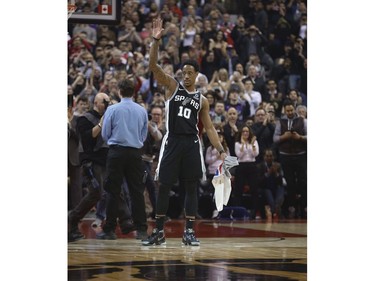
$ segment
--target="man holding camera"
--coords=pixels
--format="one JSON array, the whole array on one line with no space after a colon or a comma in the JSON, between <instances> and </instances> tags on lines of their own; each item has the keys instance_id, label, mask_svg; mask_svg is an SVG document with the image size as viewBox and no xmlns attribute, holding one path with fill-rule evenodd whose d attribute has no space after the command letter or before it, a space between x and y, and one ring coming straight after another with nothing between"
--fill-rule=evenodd
<instances>
[{"instance_id":1,"label":"man holding camera","mask_svg":"<svg viewBox=\"0 0 375 281\"><path fill-rule=\"evenodd\" d=\"M157 187L156 185L156 181L154 181L154 172L153 166L155 159L159 159L157 157L160 151L161 141L165 132L165 128L163 131L158 125L162 118L163 113L163 109L158 106L152 107L149 115L148 132L146 140L142 149L142 159L145 165L145 169L147 173L145 181L145 186L147 190L152 208L153 209L150 215L151 218L155 218L156 206L156 192Z\"/></svg>"},{"instance_id":2,"label":"man holding camera","mask_svg":"<svg viewBox=\"0 0 375 281\"><path fill-rule=\"evenodd\" d=\"M286 203L289 207L289 217L294 219L296 207L302 217L307 215L307 123L306 119L300 117L296 114L294 105L288 98L284 103L284 111L285 113L276 124L275 132L273 137L274 143L278 145L280 161L284 171L284 176L287 183L287 201ZM304 208L304 210L299 210L299 208Z\"/></svg>"},{"instance_id":3,"label":"man holding camera","mask_svg":"<svg viewBox=\"0 0 375 281\"><path fill-rule=\"evenodd\" d=\"M84 235L79 231L78 226L79 221L93 208L102 197L103 193L103 185L108 147L101 135L102 117L108 106L109 102L109 98L107 94L103 93L99 93L95 96L93 109L85 113L77 119L76 131L79 137L79 158L82 168L84 179L88 187L88 192L80 202L68 215L68 220L69 224L68 229L68 241L70 242L84 238Z\"/></svg>"}]
</instances>

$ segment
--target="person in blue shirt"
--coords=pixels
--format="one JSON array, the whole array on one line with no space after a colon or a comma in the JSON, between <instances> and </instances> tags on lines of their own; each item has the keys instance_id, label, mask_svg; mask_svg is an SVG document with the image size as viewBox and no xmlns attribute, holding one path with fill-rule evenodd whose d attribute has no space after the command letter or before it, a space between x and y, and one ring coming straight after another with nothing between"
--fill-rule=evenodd
<instances>
[{"instance_id":1,"label":"person in blue shirt","mask_svg":"<svg viewBox=\"0 0 375 281\"><path fill-rule=\"evenodd\" d=\"M144 173L145 171L141 156L141 149L147 136L148 126L148 115L146 109L133 101L132 97L134 93L135 86L131 79L120 80L118 84L121 102L111 106L107 110L103 118L102 133L102 137L107 143L109 147L107 158L107 172L104 187L107 193L106 210L106 222L101 233L97 234L98 239L116 240L115 230L117 225L117 217L120 221L125 214L124 207L125 205L124 198L121 194L123 178L127 181L131 202L132 214L134 226L137 231L137 238L141 238L147 235L147 221L145 208L144 191L145 186L143 182Z\"/></svg>"}]
</instances>

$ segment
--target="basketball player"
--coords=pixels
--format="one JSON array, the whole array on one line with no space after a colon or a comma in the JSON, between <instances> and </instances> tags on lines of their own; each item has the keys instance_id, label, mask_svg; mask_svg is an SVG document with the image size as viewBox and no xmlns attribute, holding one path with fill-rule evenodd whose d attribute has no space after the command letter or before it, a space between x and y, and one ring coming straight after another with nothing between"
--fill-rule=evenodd
<instances>
[{"instance_id":1,"label":"basketball player","mask_svg":"<svg viewBox=\"0 0 375 281\"><path fill-rule=\"evenodd\" d=\"M227 155L225 152L209 115L209 101L195 89L195 81L199 71L199 67L196 61L187 60L182 64L183 84L180 83L171 76L165 73L157 63L158 57L158 49L163 30L161 18L153 19L153 27L152 31L153 41L150 51L150 58L149 67L158 83L165 87L165 95L166 133L163 139L156 174L160 182L156 210L156 227L148 238L142 241L143 246L165 244L164 222L169 202L169 193L173 185L178 182L185 190L185 203L186 225L182 240L185 245L199 246L200 242L195 236L193 226L197 209L197 191L198 183L203 174L205 168L203 160L202 148L199 137L198 122L201 120L211 143L220 153L220 157L223 161Z\"/></svg>"}]
</instances>

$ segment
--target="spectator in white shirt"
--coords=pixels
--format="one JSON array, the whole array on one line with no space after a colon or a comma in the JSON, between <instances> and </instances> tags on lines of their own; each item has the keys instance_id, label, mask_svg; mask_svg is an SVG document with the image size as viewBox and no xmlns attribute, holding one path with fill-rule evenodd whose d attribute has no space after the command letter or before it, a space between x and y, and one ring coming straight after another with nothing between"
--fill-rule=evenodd
<instances>
[{"instance_id":1,"label":"spectator in white shirt","mask_svg":"<svg viewBox=\"0 0 375 281\"><path fill-rule=\"evenodd\" d=\"M262 101L262 97L260 92L252 90L254 86L252 81L248 78L247 78L243 80L244 88L244 93L242 97L241 98L247 101L250 105L250 117L254 116L256 110L261 103Z\"/></svg>"},{"instance_id":2,"label":"spectator in white shirt","mask_svg":"<svg viewBox=\"0 0 375 281\"><path fill-rule=\"evenodd\" d=\"M235 181L234 188L232 192L233 198L232 196L231 206L241 206L246 208L252 210L251 216L255 215L255 211L257 208L257 194L258 190L257 181L257 176L256 157L259 153L259 148L257 140L250 127L245 124L240 128L237 140L235 144L235 153L238 158L239 165L236 167L235 176ZM250 206L247 206L242 200L243 195L245 186L248 186L250 191L252 200Z\"/></svg>"}]
</instances>

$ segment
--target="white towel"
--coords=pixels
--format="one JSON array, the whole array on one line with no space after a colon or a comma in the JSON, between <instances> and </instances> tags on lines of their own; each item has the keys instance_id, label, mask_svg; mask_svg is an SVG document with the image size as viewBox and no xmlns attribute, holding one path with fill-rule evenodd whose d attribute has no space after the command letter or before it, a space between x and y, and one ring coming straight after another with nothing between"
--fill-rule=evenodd
<instances>
[{"instance_id":1,"label":"white towel","mask_svg":"<svg viewBox=\"0 0 375 281\"><path fill-rule=\"evenodd\" d=\"M227 177L231 178L231 175L229 171L232 167L239 165L239 163L237 157L231 156L227 156L224 161L224 171Z\"/></svg>"},{"instance_id":2,"label":"white towel","mask_svg":"<svg viewBox=\"0 0 375 281\"><path fill-rule=\"evenodd\" d=\"M231 191L231 175L229 171L231 168L238 165L237 157L227 156L222 164L218 168L212 180L212 183L215 189L214 196L217 210L219 211L223 210L223 205L227 205L230 197Z\"/></svg>"}]
</instances>

